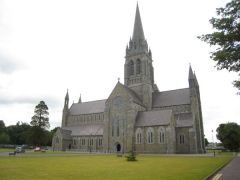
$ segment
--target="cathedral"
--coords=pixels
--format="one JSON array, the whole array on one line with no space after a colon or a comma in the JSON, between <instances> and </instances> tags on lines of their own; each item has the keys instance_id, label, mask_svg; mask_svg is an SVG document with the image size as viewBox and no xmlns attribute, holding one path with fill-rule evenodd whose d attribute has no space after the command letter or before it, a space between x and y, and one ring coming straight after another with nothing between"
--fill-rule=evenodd
<instances>
[{"instance_id":1,"label":"cathedral","mask_svg":"<svg viewBox=\"0 0 240 180\"><path fill-rule=\"evenodd\" d=\"M124 69L124 84L117 82L111 93L107 99L86 102L82 102L80 97L78 102L72 104L69 108L69 93L66 94L62 115L62 125L57 130L53 137L52 144L53 151L65 151L67 150L85 152L117 153L125 153L132 151L139 153L160 153L164 154L185 153L205 153L203 124L199 86L195 73L194 74L190 65L188 78L189 88L178 89L167 91L160 91L154 81L154 70L152 62L152 54L144 35L139 9L137 4L133 33L126 50Z\"/></svg>"}]
</instances>

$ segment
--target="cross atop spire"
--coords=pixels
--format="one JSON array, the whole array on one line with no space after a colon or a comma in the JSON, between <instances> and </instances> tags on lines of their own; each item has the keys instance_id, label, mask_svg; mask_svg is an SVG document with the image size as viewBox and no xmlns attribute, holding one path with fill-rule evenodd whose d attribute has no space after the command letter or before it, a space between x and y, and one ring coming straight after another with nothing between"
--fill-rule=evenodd
<instances>
[{"instance_id":1,"label":"cross atop spire","mask_svg":"<svg viewBox=\"0 0 240 180\"><path fill-rule=\"evenodd\" d=\"M139 39L144 40L145 40L144 33L142 25L140 13L138 4L137 4L135 17L134 28L132 38L133 41L138 41Z\"/></svg>"}]
</instances>

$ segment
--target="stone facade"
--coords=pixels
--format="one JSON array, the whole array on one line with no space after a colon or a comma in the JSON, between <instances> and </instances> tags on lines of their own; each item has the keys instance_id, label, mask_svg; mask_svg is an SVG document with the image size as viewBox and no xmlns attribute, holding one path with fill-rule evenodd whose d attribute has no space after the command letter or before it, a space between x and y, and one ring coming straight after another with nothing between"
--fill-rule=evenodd
<instances>
[{"instance_id":1,"label":"stone facade","mask_svg":"<svg viewBox=\"0 0 240 180\"><path fill-rule=\"evenodd\" d=\"M78 103L73 103L69 109L69 93L66 94L62 117L62 127L58 129L53 138L53 150L60 151L69 149L73 150L87 152L104 152L108 153L117 152L125 153L133 150L139 153L205 153L203 124L201 106L199 87L197 79L190 65L188 78L189 84L188 88L166 91L159 91L157 86L154 82L154 69L152 63L152 54L144 35L139 9L137 5L133 34L126 49L125 63L124 68L124 84L118 82L107 99L88 102L82 102L80 97Z\"/></svg>"}]
</instances>

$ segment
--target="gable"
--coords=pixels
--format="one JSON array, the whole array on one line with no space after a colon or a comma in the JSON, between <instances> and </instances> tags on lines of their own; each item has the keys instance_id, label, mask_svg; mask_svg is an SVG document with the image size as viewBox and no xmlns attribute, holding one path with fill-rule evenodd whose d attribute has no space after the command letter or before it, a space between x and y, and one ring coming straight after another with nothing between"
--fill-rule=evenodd
<instances>
[{"instance_id":1,"label":"gable","mask_svg":"<svg viewBox=\"0 0 240 180\"><path fill-rule=\"evenodd\" d=\"M107 103L112 99L113 99L118 96L125 97L126 99L130 99L133 102L142 106L143 106L143 105L140 99L136 93L132 90L128 88L128 87L124 85L119 82L118 82L111 93L106 102Z\"/></svg>"}]
</instances>

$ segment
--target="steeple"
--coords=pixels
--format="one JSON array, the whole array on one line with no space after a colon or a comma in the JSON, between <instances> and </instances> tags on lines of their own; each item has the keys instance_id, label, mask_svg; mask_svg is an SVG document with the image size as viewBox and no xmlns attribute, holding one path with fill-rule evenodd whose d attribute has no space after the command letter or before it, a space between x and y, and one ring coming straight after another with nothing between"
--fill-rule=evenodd
<instances>
[{"instance_id":1,"label":"steeple","mask_svg":"<svg viewBox=\"0 0 240 180\"><path fill-rule=\"evenodd\" d=\"M148 46L147 42L145 38L142 23L138 4L137 4L134 24L133 33L128 45L126 49L125 63L124 68L124 84L138 95L147 109L151 110L152 108L152 96L154 81L154 70L152 64L152 54Z\"/></svg>"},{"instance_id":2,"label":"steeple","mask_svg":"<svg viewBox=\"0 0 240 180\"><path fill-rule=\"evenodd\" d=\"M144 33L143 29L140 15L139 8L138 4L137 3L135 18L134 28L132 38L133 41L136 42L141 39L141 40L145 40Z\"/></svg>"},{"instance_id":3,"label":"steeple","mask_svg":"<svg viewBox=\"0 0 240 180\"><path fill-rule=\"evenodd\" d=\"M65 98L64 109L68 109L69 99L68 88L67 91Z\"/></svg>"},{"instance_id":4,"label":"steeple","mask_svg":"<svg viewBox=\"0 0 240 180\"><path fill-rule=\"evenodd\" d=\"M133 31L132 38L130 38L129 45L127 47L126 51L126 55L135 55L135 54L144 52L145 53L149 53L148 50L148 45L144 35L144 33L141 18L138 4L137 3L135 18L134 26Z\"/></svg>"},{"instance_id":5,"label":"steeple","mask_svg":"<svg viewBox=\"0 0 240 180\"><path fill-rule=\"evenodd\" d=\"M81 93L79 99L78 103L82 103L81 97Z\"/></svg>"},{"instance_id":6,"label":"steeple","mask_svg":"<svg viewBox=\"0 0 240 180\"><path fill-rule=\"evenodd\" d=\"M69 108L68 110L69 104L69 97L68 90L67 88L67 92L65 96L65 100L64 105L62 117L62 127L63 127L67 126L67 119Z\"/></svg>"}]
</instances>

